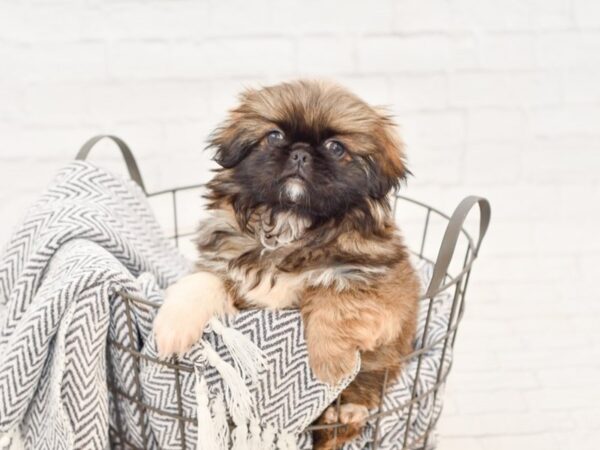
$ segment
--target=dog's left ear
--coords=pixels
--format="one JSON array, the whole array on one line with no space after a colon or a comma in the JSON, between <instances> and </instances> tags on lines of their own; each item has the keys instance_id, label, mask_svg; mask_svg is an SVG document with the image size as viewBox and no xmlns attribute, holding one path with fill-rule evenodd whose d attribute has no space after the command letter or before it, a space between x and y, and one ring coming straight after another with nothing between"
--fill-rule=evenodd
<instances>
[{"instance_id":1,"label":"dog's left ear","mask_svg":"<svg viewBox=\"0 0 600 450\"><path fill-rule=\"evenodd\" d=\"M369 187L371 195L376 198L381 198L387 195L392 189L397 188L402 181L405 181L410 172L406 167L404 145L398 134L395 124L388 115L384 113L380 113L379 122L373 136L377 143L379 151L376 156L377 160L376 175L371 181Z\"/></svg>"}]
</instances>

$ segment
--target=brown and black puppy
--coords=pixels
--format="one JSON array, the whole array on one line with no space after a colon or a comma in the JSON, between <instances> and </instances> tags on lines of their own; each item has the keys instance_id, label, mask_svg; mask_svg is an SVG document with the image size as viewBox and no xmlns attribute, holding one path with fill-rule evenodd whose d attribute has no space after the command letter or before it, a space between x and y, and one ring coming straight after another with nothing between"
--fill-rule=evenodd
<instances>
[{"instance_id":1,"label":"brown and black puppy","mask_svg":"<svg viewBox=\"0 0 600 450\"><path fill-rule=\"evenodd\" d=\"M167 290L166 300L155 321L156 341L162 355L186 351L200 336L209 317L242 308L300 308L303 317L311 366L319 379L333 384L353 369L357 349L361 352L362 364L359 375L343 393L340 418L332 407L324 413L319 422L348 422L347 432L338 434L338 445L356 435L370 408L378 405L383 375L389 368L393 377L399 369L401 356L410 353L415 330L419 284L391 214L388 194L406 175L402 144L389 117L336 84L311 81L297 81L244 92L239 103L209 142L221 167L207 187L208 208L212 215L201 224L197 242L200 255L197 272L182 279ZM315 433L316 448L333 448L329 432Z\"/></svg>"}]
</instances>

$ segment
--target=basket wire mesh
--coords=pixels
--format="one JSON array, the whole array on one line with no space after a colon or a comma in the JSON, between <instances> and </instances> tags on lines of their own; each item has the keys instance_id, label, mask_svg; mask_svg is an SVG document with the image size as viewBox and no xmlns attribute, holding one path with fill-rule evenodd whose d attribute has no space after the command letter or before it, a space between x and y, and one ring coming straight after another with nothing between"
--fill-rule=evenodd
<instances>
[{"instance_id":1,"label":"basket wire mesh","mask_svg":"<svg viewBox=\"0 0 600 450\"><path fill-rule=\"evenodd\" d=\"M434 406L452 368L452 361L444 363L447 353L452 350L456 341L457 332L465 311L465 297L473 264L490 221L490 206L487 200L479 197L467 197L458 206L452 216L426 204L401 195L394 195L392 204L395 218L408 204L420 211L421 219L413 223L420 232L409 249L414 256L433 265L433 275L430 283L419 301L425 303L426 313L423 334L418 341L425 344L429 332L434 300L440 293L451 293L450 315L445 332L434 340L419 347L403 358L403 366L416 360L416 370L412 380L410 400L392 409L384 409L384 401L387 389L391 381L386 370L381 387L381 398L377 411L368 417L368 421L376 421L370 449L378 449L381 442L380 423L383 417L395 414L407 422L402 439L402 450L427 449L432 448L432 435L440 415L432 414L424 431L415 436L411 427L411 420L420 402L431 395ZM186 449L185 423L195 423L196 417L184 415L181 388L181 372L193 372L193 367L181 363L174 357L170 360L157 359L143 354L132 344L128 347L109 339L108 350L128 353L133 358L135 378L135 395L131 395L119 389L115 380L111 351L107 351L108 386L115 402L128 402L139 410L140 429L144 429L144 415L148 413L163 415L177 421L182 447ZM88 141L78 155L78 159L85 159L94 144L104 137L108 137L117 143L125 159L131 176L140 186L149 198L169 198L173 232L169 237L178 247L183 239L193 236L194 232L183 231L179 224L178 197L182 192L202 189L202 184L184 186L147 193L133 156L123 141L112 136L99 136ZM176 387L177 414L158 409L144 400L140 373L142 360L174 372ZM424 355L438 345L443 345L434 384L423 392L417 392L417 381L421 373ZM135 342L135 330L132 318L132 303L158 309L160 305L122 292L120 296L125 305L127 327L131 343ZM120 425L122 420L117 416L109 431L112 448L141 448L128 441ZM465 219L474 205L480 206L478 240L473 239L465 224ZM329 429L333 432L334 442L346 425L341 423L312 425L306 431ZM430 245L433 224L436 220L444 231L441 246L436 242ZM143 432L143 448L147 448L150 437ZM340 400L339 396L336 402L339 416ZM462 249L462 257L454 250ZM402 219L402 230L406 224Z\"/></svg>"}]
</instances>

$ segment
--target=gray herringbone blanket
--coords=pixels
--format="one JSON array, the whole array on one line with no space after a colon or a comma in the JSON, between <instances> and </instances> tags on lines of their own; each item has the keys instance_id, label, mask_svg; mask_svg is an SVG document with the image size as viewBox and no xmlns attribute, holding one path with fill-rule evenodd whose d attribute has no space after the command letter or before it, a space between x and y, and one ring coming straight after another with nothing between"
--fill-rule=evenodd
<instances>
[{"instance_id":1,"label":"gray herringbone blanket","mask_svg":"<svg viewBox=\"0 0 600 450\"><path fill-rule=\"evenodd\" d=\"M129 312L136 331L133 335L127 330L123 293L160 304L163 289L188 271L191 267L161 231L141 190L130 181L125 181L87 163L74 162L62 170L39 200L32 206L0 257L0 448L70 449L110 447L110 429L118 431L133 446L151 448L182 448L181 424L168 413L177 414L176 386L180 385L184 415L191 418L183 427L186 448L203 447L195 417L203 427L200 385L206 384L209 401L208 420L217 418L219 406L229 412L243 409L226 380L239 373L232 350L219 330L206 330L204 341L193 348L182 362L195 368L193 372L182 372L176 381L175 372L145 361L138 368L131 355L107 345L108 338L124 347L132 345L145 355L157 355L150 330L155 308L138 306ZM336 397L350 379L333 388L316 381L310 371L299 313L292 311L279 312L247 311L228 319L225 325L237 329L264 352L266 364L254 377L242 377L242 391L250 393L251 416L258 419L247 428L238 425L237 436L218 436L223 447L231 442L238 448L263 447L271 439L273 448L302 448L310 448L310 434L302 432ZM380 448L399 449L407 426L402 411L379 422ZM417 363L411 363L390 389L383 407L394 408L410 398ZM427 396L412 413L410 432L417 436L440 412L440 401ZM441 350L441 344L424 357L415 393L426 392L436 381ZM447 298L437 298L427 341L434 342L447 329ZM141 394L145 402L158 409L144 412L132 402L116 401L107 385L107 371L111 371L115 389L132 397ZM346 448L351 449L369 448L375 425L369 423L360 437ZM419 264L426 282L430 273L430 265ZM220 359L207 358L207 347L213 348ZM251 442L259 433L262 444ZM281 438L266 437L267 431Z\"/></svg>"}]
</instances>

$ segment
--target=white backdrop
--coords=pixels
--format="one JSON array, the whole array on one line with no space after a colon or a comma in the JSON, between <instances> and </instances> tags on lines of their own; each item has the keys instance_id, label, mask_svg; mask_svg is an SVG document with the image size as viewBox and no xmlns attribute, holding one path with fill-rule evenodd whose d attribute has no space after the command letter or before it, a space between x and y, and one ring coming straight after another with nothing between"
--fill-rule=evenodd
<instances>
[{"instance_id":1,"label":"white backdrop","mask_svg":"<svg viewBox=\"0 0 600 450\"><path fill-rule=\"evenodd\" d=\"M150 190L208 180L211 156L202 150L208 132L219 122L241 88L303 76L326 77L340 81L371 102L389 105L400 122L414 175L404 193L448 210L470 192L487 196L493 204L492 227L471 281L466 321L459 335L456 362L448 388L448 401L441 426L441 449L479 450L596 448L600 439L600 414L600 340L596 331L600 317L600 300L591 283L598 280L600 200L600 2L593 0L428 0L329 1L269 0L236 1L1 0L0 13L0 242L4 242L26 207L86 138L101 131L117 134L131 144ZM116 167L119 161L98 155L98 161ZM107 146L96 153L112 153Z\"/></svg>"}]
</instances>

